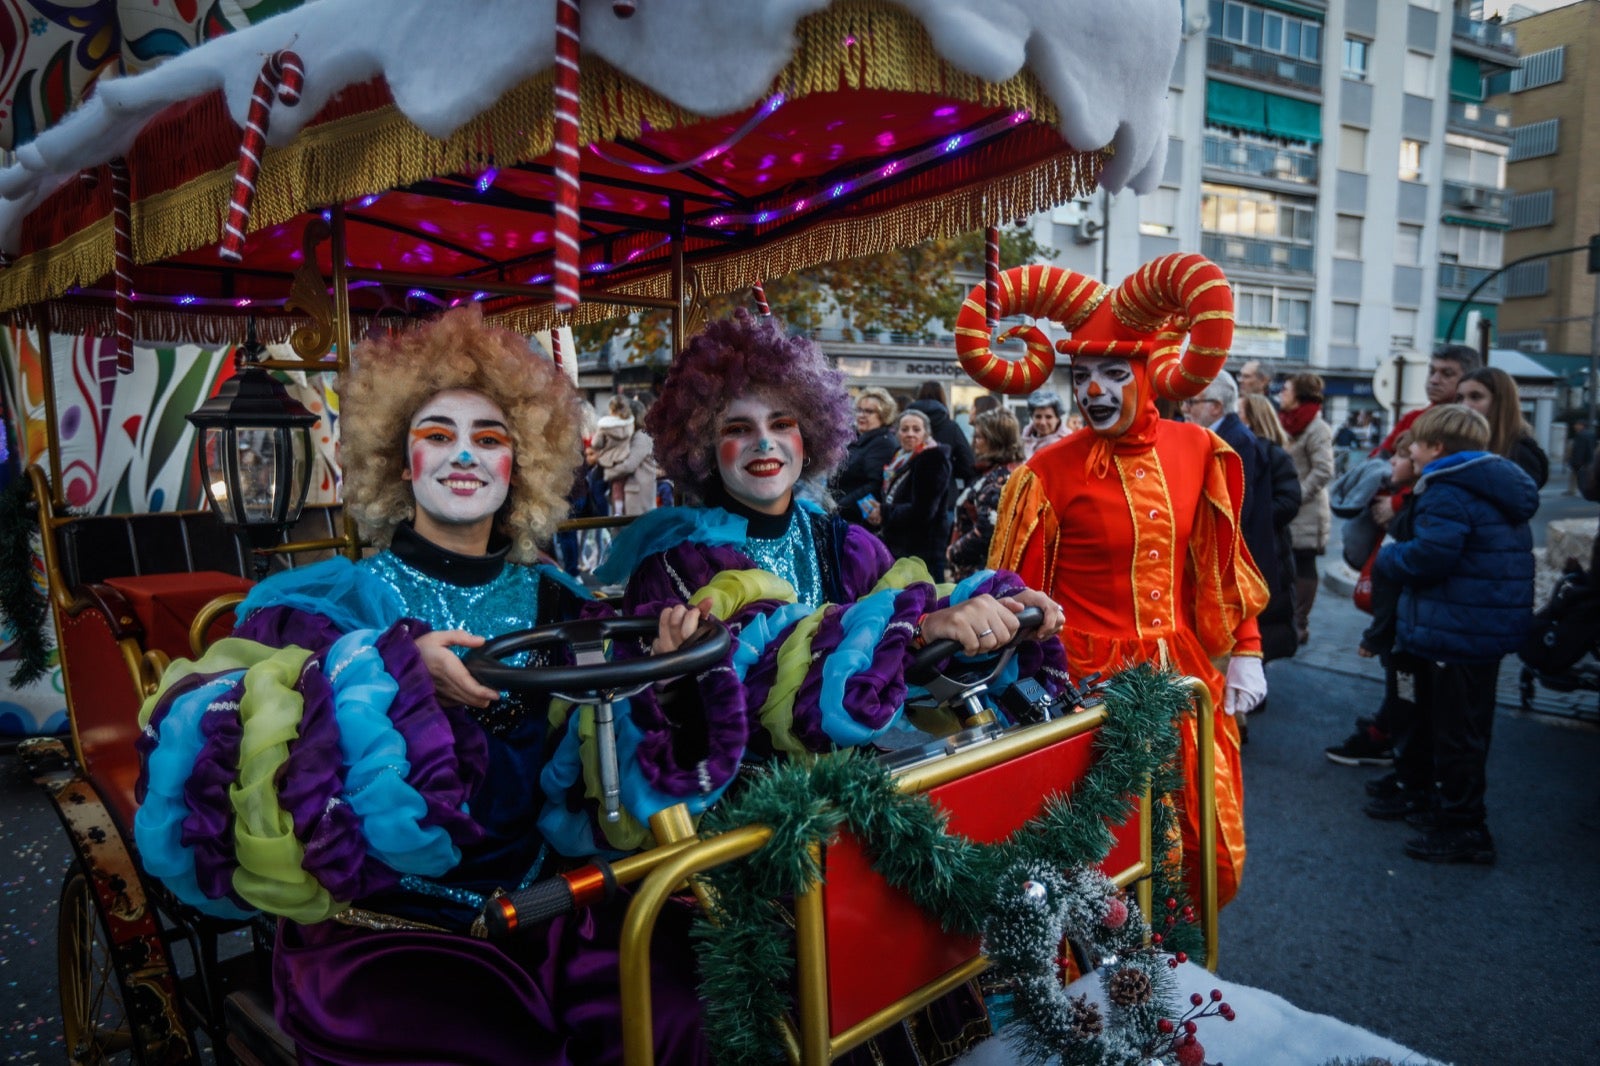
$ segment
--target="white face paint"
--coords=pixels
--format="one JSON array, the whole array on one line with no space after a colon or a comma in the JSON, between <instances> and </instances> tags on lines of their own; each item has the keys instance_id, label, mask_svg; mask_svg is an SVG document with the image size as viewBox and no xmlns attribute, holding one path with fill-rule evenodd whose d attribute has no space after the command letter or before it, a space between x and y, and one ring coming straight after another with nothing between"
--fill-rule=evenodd
<instances>
[{"instance_id":1,"label":"white face paint","mask_svg":"<svg viewBox=\"0 0 1600 1066\"><path fill-rule=\"evenodd\" d=\"M805 453L801 432L793 415L757 395L735 400L724 410L718 422L717 461L724 487L732 498L755 511L770 514L783 514L791 504L793 487L801 476Z\"/></svg>"},{"instance_id":2,"label":"white face paint","mask_svg":"<svg viewBox=\"0 0 1600 1066\"><path fill-rule=\"evenodd\" d=\"M1135 377L1128 359L1108 356L1077 356L1072 359L1071 376L1078 406L1095 432L1103 434L1115 434L1126 430L1136 412Z\"/></svg>"},{"instance_id":3,"label":"white face paint","mask_svg":"<svg viewBox=\"0 0 1600 1066\"><path fill-rule=\"evenodd\" d=\"M411 481L421 527L429 521L444 526L467 526L489 522L508 497L514 452L505 414L497 404L477 392L453 388L436 393L412 416L407 466L402 477Z\"/></svg>"}]
</instances>

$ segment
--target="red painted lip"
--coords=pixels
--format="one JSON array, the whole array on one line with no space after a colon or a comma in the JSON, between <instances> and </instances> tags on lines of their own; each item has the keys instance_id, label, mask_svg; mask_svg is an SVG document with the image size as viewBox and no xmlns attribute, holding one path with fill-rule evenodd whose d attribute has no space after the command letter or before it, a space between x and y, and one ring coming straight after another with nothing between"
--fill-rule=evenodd
<instances>
[{"instance_id":1,"label":"red painted lip","mask_svg":"<svg viewBox=\"0 0 1600 1066\"><path fill-rule=\"evenodd\" d=\"M777 460L756 460L746 465L745 472L753 477L766 478L778 476L784 468L784 464Z\"/></svg>"}]
</instances>

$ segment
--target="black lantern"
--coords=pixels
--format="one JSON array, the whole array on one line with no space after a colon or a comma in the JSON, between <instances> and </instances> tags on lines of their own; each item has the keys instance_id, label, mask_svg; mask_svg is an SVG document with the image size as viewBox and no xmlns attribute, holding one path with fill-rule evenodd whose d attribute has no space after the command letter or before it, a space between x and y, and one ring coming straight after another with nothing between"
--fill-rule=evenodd
<instances>
[{"instance_id":1,"label":"black lantern","mask_svg":"<svg viewBox=\"0 0 1600 1066\"><path fill-rule=\"evenodd\" d=\"M266 369L255 364L266 352L257 341L252 321L245 345L236 354L236 373L214 396L186 418L200 431L198 444L202 478L211 507L221 522L246 539L257 550L256 567L259 576L268 560L263 551L277 543L283 531L298 519L307 493L312 465L311 429L318 417L292 398Z\"/></svg>"}]
</instances>

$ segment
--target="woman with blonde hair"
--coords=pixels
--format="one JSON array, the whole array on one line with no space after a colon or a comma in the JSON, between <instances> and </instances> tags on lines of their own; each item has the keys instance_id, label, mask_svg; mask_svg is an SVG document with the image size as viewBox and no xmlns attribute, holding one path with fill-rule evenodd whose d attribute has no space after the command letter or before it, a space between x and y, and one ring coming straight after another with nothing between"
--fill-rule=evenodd
<instances>
[{"instance_id":1,"label":"woman with blonde hair","mask_svg":"<svg viewBox=\"0 0 1600 1066\"><path fill-rule=\"evenodd\" d=\"M141 745L156 811L180 803L188 819L145 818L135 837L180 899L209 913L237 918L253 909L278 918L272 973L277 1019L305 1062L520 1062L551 1066L614 1060L619 1054L618 959L623 908L598 908L581 917L555 919L532 938L495 941L466 935L488 898L532 883L576 854L545 829L548 796L537 786L567 725L552 725L543 697L499 693L475 680L458 655L491 637L600 610L577 583L553 566L529 564L564 513L578 455L580 406L564 374L514 333L486 325L474 304L412 331L360 344L341 383L346 508L378 552L357 562L341 557L282 573L256 586L239 608L235 639L217 642L198 662L176 661L149 710L150 738ZM702 1052L685 914L668 911L670 947L658 947L653 1020L659 1061L698 1061ZM528 652L531 663L551 663L552 650Z\"/></svg>"},{"instance_id":2,"label":"woman with blonde hair","mask_svg":"<svg viewBox=\"0 0 1600 1066\"><path fill-rule=\"evenodd\" d=\"M1464 375L1458 387L1457 401L1482 415L1490 423L1491 435L1488 450L1512 461L1525 471L1540 489L1548 482L1549 460L1521 413L1519 390L1514 379L1500 368L1485 367Z\"/></svg>"},{"instance_id":3,"label":"woman with blonde hair","mask_svg":"<svg viewBox=\"0 0 1600 1066\"><path fill-rule=\"evenodd\" d=\"M831 487L839 513L851 523L866 524L866 513L881 489L884 468L893 458L898 447L894 427L899 405L885 388L870 386L859 391L854 400L855 438L847 447L844 462L834 477Z\"/></svg>"},{"instance_id":4,"label":"woman with blonde hair","mask_svg":"<svg viewBox=\"0 0 1600 1066\"><path fill-rule=\"evenodd\" d=\"M1290 525L1298 513L1302 502L1299 476L1293 459L1286 450L1288 439L1278 418L1278 412L1269 399L1259 394L1245 393L1239 396L1239 415L1249 429L1266 445L1272 489L1272 518L1277 580L1267 607L1257 619L1262 632L1263 658L1269 660L1293 655L1299 643L1295 623L1295 559Z\"/></svg>"}]
</instances>

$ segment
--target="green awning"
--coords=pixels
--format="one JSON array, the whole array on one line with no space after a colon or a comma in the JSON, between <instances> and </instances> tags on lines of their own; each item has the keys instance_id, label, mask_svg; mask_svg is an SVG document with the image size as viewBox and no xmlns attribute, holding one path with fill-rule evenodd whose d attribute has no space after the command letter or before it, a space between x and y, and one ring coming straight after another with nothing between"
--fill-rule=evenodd
<instances>
[{"instance_id":1,"label":"green awning","mask_svg":"<svg viewBox=\"0 0 1600 1066\"><path fill-rule=\"evenodd\" d=\"M1484 98L1482 73L1478 61L1474 58L1460 54L1452 54L1450 73L1450 96L1452 100L1471 102L1482 102Z\"/></svg>"},{"instance_id":2,"label":"green awning","mask_svg":"<svg viewBox=\"0 0 1600 1066\"><path fill-rule=\"evenodd\" d=\"M1465 339L1467 316L1474 310L1492 323L1496 322L1499 306L1495 304L1472 302L1462 313L1454 337L1445 337L1444 333L1462 302L1456 300L1438 299L1435 341L1476 344L1476 338Z\"/></svg>"},{"instance_id":3,"label":"green awning","mask_svg":"<svg viewBox=\"0 0 1600 1066\"><path fill-rule=\"evenodd\" d=\"M1508 231L1510 227L1510 222L1489 220L1478 218L1472 218L1450 215L1443 215L1441 220L1445 223L1471 227L1504 231Z\"/></svg>"},{"instance_id":4,"label":"green awning","mask_svg":"<svg viewBox=\"0 0 1600 1066\"><path fill-rule=\"evenodd\" d=\"M1316 144L1321 142L1321 109L1319 104L1279 95L1231 83L1207 79L1206 119L1209 124L1223 128L1241 130L1284 141L1307 142Z\"/></svg>"},{"instance_id":5,"label":"green awning","mask_svg":"<svg viewBox=\"0 0 1600 1066\"><path fill-rule=\"evenodd\" d=\"M1253 0L1257 6L1273 9L1307 19L1322 22L1325 18L1325 12L1319 9L1294 3L1289 0Z\"/></svg>"}]
</instances>

